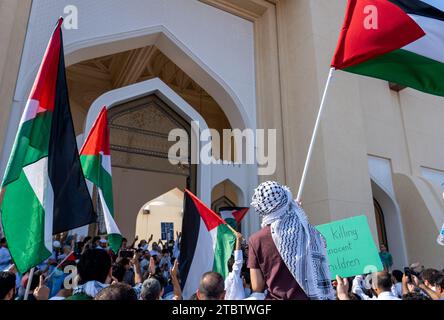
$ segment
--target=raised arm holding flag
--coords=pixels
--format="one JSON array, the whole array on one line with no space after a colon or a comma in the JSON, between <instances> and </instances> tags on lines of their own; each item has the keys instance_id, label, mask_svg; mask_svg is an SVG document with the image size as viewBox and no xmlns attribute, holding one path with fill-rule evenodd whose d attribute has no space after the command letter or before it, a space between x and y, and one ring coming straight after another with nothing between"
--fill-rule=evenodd
<instances>
[{"instance_id":1,"label":"raised arm holding flag","mask_svg":"<svg viewBox=\"0 0 444 320\"><path fill-rule=\"evenodd\" d=\"M49 257L52 251L52 236L96 221L96 216L81 168L69 103L65 71L62 31L63 18L58 21L45 53L23 113L2 184L2 196L1 209L2 225L12 257L19 272L23 274Z\"/></svg>"}]
</instances>

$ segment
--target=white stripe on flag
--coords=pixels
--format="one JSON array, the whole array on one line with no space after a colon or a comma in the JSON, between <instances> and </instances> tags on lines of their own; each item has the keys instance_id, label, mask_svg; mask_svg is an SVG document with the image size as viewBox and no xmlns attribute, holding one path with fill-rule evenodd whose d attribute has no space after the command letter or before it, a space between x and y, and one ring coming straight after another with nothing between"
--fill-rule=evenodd
<instances>
[{"instance_id":1,"label":"white stripe on flag","mask_svg":"<svg viewBox=\"0 0 444 320\"><path fill-rule=\"evenodd\" d=\"M27 100L20 122L20 124L24 124L23 123L35 118L39 108L39 102L38 100L30 99L28 100Z\"/></svg>"},{"instance_id":2,"label":"white stripe on flag","mask_svg":"<svg viewBox=\"0 0 444 320\"><path fill-rule=\"evenodd\" d=\"M106 228L108 234L121 234L117 225L112 215L111 214L109 209L105 201L102 190L98 188L99 194L104 216L104 220Z\"/></svg>"},{"instance_id":3,"label":"white stripe on flag","mask_svg":"<svg viewBox=\"0 0 444 320\"><path fill-rule=\"evenodd\" d=\"M421 16L411 14L410 17L423 29L426 34L425 36L410 44L404 47L403 49L420 55L434 60L439 62L444 63L444 21L439 20Z\"/></svg>"},{"instance_id":4,"label":"white stripe on flag","mask_svg":"<svg viewBox=\"0 0 444 320\"><path fill-rule=\"evenodd\" d=\"M102 151L100 152L101 158L101 164L103 168L107 171L110 176L112 176L111 161L111 156L109 155L105 155Z\"/></svg>"},{"instance_id":5,"label":"white stripe on flag","mask_svg":"<svg viewBox=\"0 0 444 320\"><path fill-rule=\"evenodd\" d=\"M183 295L184 299L188 299L195 293L198 288L201 277L204 273L213 270L214 258L214 252L216 243L217 231L218 228L215 228L209 232L205 224L201 218L200 220L199 233L193 258L183 290Z\"/></svg>"},{"instance_id":6,"label":"white stripe on flag","mask_svg":"<svg viewBox=\"0 0 444 320\"><path fill-rule=\"evenodd\" d=\"M53 219L54 193L48 174L48 158L46 157L34 163L23 168L24 173L36 196L43 208L45 213L44 222L44 235L45 247L52 253Z\"/></svg>"}]
</instances>

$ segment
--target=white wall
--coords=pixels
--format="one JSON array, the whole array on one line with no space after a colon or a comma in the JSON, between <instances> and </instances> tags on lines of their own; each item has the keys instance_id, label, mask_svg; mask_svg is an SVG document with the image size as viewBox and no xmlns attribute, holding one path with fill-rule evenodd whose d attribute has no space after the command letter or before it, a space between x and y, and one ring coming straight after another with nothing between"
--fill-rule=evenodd
<instances>
[{"instance_id":1,"label":"white wall","mask_svg":"<svg viewBox=\"0 0 444 320\"><path fill-rule=\"evenodd\" d=\"M7 139L2 155L0 166L0 172L3 172L17 128L22 110L49 38L58 17L64 15L63 10L67 5L75 5L79 10L78 30L64 30L64 48L79 42L94 44L95 39L118 34L124 34L151 27L161 26L165 28L203 64L231 89L248 119L248 123L255 125L256 121L255 96L254 44L253 23L207 5L197 0L93 0L35 0L33 3L17 85L13 110L9 123Z\"/></svg>"}]
</instances>

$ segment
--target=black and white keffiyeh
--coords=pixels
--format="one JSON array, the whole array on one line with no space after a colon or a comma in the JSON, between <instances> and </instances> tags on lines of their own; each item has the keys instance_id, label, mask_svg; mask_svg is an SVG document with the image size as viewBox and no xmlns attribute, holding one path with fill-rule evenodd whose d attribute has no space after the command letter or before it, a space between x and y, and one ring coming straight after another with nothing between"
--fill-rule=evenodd
<instances>
[{"instance_id":1,"label":"black and white keffiyeh","mask_svg":"<svg viewBox=\"0 0 444 320\"><path fill-rule=\"evenodd\" d=\"M289 188L273 181L269 181L263 183L256 188L253 196L251 205L262 218L262 227L270 225L273 240L283 260L295 279L310 299L319 300L335 299L335 295L331 282L330 274L326 252L325 243L321 235L314 227L309 224L307 217L304 211L293 199L292 194Z\"/></svg>"}]
</instances>

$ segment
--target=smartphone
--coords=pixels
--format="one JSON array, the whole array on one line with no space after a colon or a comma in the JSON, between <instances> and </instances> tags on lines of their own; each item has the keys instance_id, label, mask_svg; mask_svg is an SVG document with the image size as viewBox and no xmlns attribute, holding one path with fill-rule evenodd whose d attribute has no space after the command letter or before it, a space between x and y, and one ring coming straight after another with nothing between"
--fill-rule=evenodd
<instances>
[{"instance_id":1,"label":"smartphone","mask_svg":"<svg viewBox=\"0 0 444 320\"><path fill-rule=\"evenodd\" d=\"M411 278L412 272L412 271L409 267L405 267L404 269L404 273L408 278L410 283L412 280L412 276Z\"/></svg>"},{"instance_id":2,"label":"smartphone","mask_svg":"<svg viewBox=\"0 0 444 320\"><path fill-rule=\"evenodd\" d=\"M125 258L132 259L134 256L134 251L132 250L121 250L119 254L119 255L121 258Z\"/></svg>"}]
</instances>

